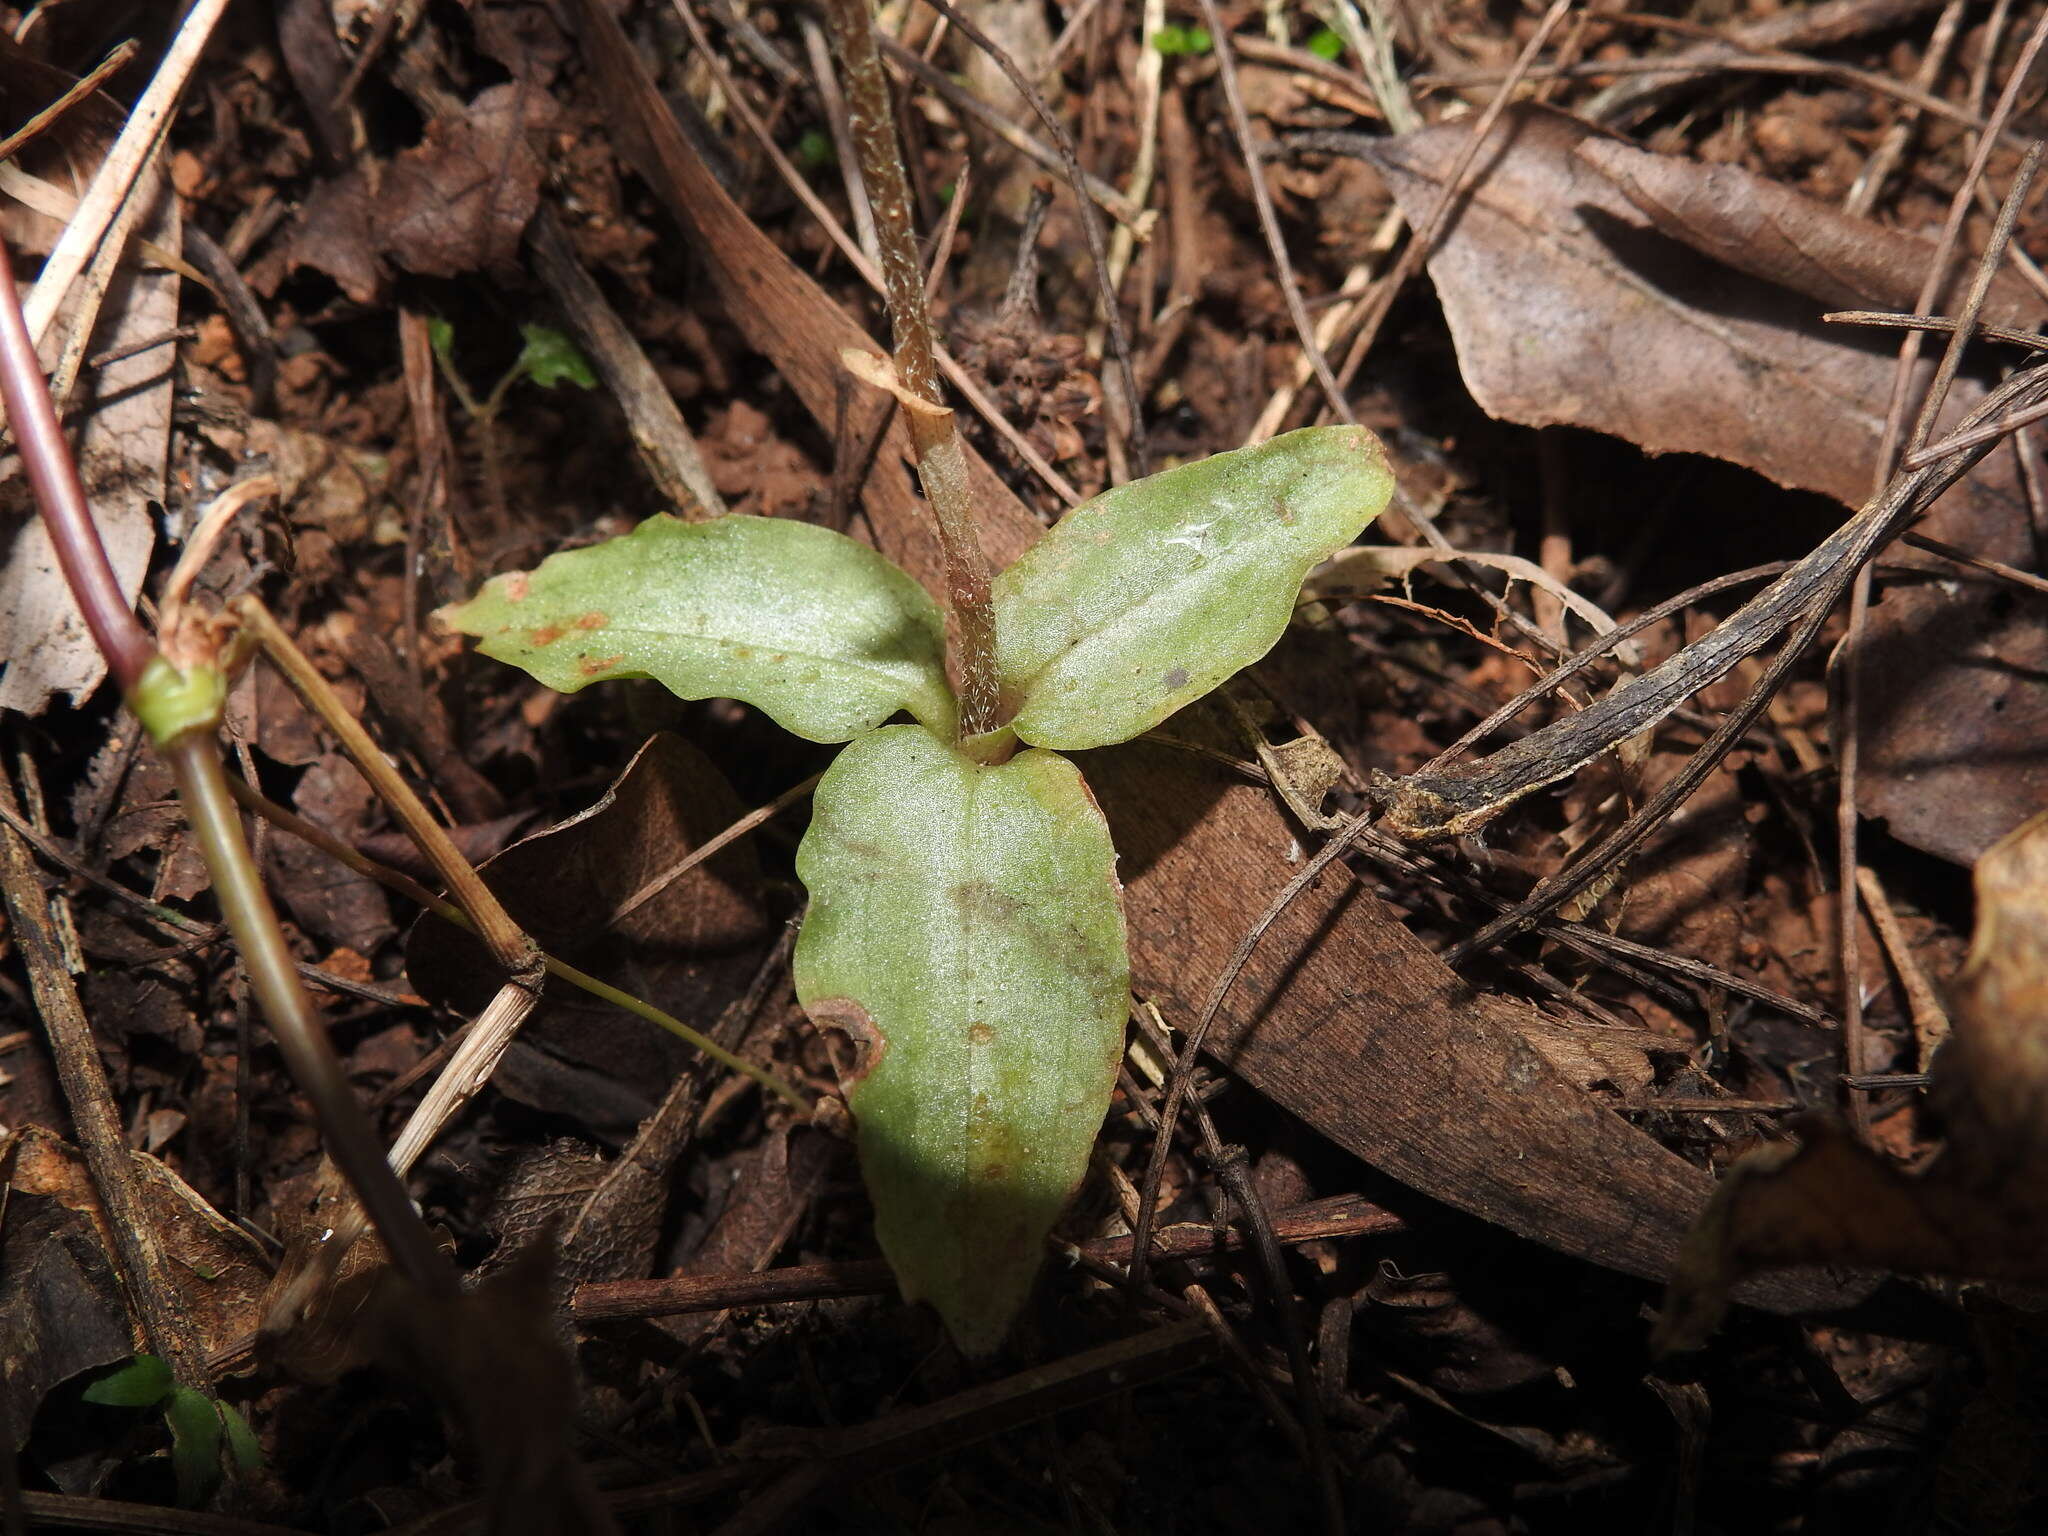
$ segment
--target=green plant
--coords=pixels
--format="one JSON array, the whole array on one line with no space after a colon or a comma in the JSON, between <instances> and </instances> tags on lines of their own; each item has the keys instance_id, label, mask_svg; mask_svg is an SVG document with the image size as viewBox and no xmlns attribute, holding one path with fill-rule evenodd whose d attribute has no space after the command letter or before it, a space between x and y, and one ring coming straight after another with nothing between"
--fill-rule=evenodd
<instances>
[{"instance_id":1,"label":"green plant","mask_svg":"<svg viewBox=\"0 0 2048 1536\"><path fill-rule=\"evenodd\" d=\"M175 1383L169 1366L158 1355L139 1354L95 1379L82 1391L84 1401L102 1406L160 1410L172 1435L171 1460L181 1505L196 1507L204 1502L221 1480L224 1448L236 1470L250 1473L263 1465L262 1451L246 1419L235 1407Z\"/></svg>"},{"instance_id":2,"label":"green plant","mask_svg":"<svg viewBox=\"0 0 2048 1536\"><path fill-rule=\"evenodd\" d=\"M524 343L519 354L483 398L478 399L453 361L454 329L449 321L437 317L428 322L429 340L442 373L467 414L482 421L495 418L509 390L524 378L543 388L552 389L565 382L586 390L596 389L598 381L587 359L564 333L538 324L522 324L519 329Z\"/></svg>"},{"instance_id":3,"label":"green plant","mask_svg":"<svg viewBox=\"0 0 2048 1536\"><path fill-rule=\"evenodd\" d=\"M532 571L499 576L445 617L484 651L565 692L608 678L653 677L684 698L736 697L809 741L850 743L822 778L796 864L811 899L793 962L798 996L817 1023L846 1031L857 1051L845 1082L881 1243L908 1297L930 1299L964 1349L993 1350L1030 1288L1046 1233L1081 1174L1110 1097L1128 1010L1126 940L1110 830L1067 752L1135 738L1258 659L1281 637L1306 572L1359 534L1387 503L1392 482L1379 441L1356 426L1300 431L1116 488L1072 511L992 583L954 582L963 678L995 704L960 703L948 681L945 614L920 584L869 547L815 525L740 515L692 525L661 514L609 543L554 555ZM975 678L976 639L992 647L994 678Z\"/></svg>"},{"instance_id":4,"label":"green plant","mask_svg":"<svg viewBox=\"0 0 2048 1536\"><path fill-rule=\"evenodd\" d=\"M1204 27L1171 23L1152 34L1151 45L1156 51L1167 57L1204 55L1210 52L1214 46L1212 34Z\"/></svg>"}]
</instances>

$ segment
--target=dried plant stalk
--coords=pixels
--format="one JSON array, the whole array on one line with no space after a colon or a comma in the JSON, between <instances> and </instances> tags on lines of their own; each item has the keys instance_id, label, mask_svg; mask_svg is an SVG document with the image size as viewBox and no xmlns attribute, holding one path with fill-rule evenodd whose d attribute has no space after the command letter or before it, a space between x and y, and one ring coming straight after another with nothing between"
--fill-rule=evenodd
<instances>
[{"instance_id":1,"label":"dried plant stalk","mask_svg":"<svg viewBox=\"0 0 2048 1536\"><path fill-rule=\"evenodd\" d=\"M927 498L934 512L947 568L948 596L958 627L963 737L994 729L1000 710L990 566L980 542L955 423L940 394L936 349L916 246L909 187L895 133L888 88L876 46L869 0L825 0L825 8L845 71L848 116L876 226L887 305L896 342L895 367L908 391L937 410L905 410Z\"/></svg>"}]
</instances>

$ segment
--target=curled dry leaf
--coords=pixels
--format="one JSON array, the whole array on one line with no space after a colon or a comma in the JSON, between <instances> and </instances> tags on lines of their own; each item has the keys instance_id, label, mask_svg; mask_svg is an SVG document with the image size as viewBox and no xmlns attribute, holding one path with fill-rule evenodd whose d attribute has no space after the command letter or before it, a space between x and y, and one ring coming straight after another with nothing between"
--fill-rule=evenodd
<instances>
[{"instance_id":1,"label":"curled dry leaf","mask_svg":"<svg viewBox=\"0 0 2048 1536\"><path fill-rule=\"evenodd\" d=\"M709 1022L746 984L774 927L759 901L760 872L752 844L745 839L717 852L611 926L610 914L629 897L744 814L745 808L709 758L677 736L652 736L607 792L588 810L519 841L481 866L481 872L522 928L550 952L692 1023ZM600 1138L621 1143L653 1111L669 1081L698 1056L694 1048L566 985L551 983L492 1081L516 1100L574 1119ZM479 940L428 914L406 940L407 973L423 996L468 1015L484 1007L505 978Z\"/></svg>"},{"instance_id":2,"label":"curled dry leaf","mask_svg":"<svg viewBox=\"0 0 2048 1536\"><path fill-rule=\"evenodd\" d=\"M1869 494L1894 373L1897 337L1824 324L1820 314L1839 305L1910 307L1929 258L1924 240L1825 207L1739 170L1644 153L1558 111L1510 108L1479 160L1484 173L1429 261L1469 389L1488 413L1527 425L1571 424L1623 437L1652 453L1693 451L1743 465L1781 484L1860 505ZM1917 847L1965 863L2038 805L2038 778L2048 767L2048 626L2038 605L2009 607L1910 584L1892 588L1872 611L1864 664L1887 685L1865 690L1859 808ZM1936 505L1921 530L1972 552L2031 567L2033 540L2012 452L2002 447ZM1381 169L1410 218L1426 218L1470 129L1460 122L1376 142L1360 152ZM2032 296L2007 279L1993 286L1993 315L2026 323L2040 312ZM1952 421L1982 398L1982 386L1966 374L1951 392L1944 420Z\"/></svg>"},{"instance_id":3,"label":"curled dry leaf","mask_svg":"<svg viewBox=\"0 0 2048 1536\"><path fill-rule=\"evenodd\" d=\"M1804 1124L1800 1141L1755 1152L1734 1164L1686 1241L1656 1338L1667 1350L1701 1343L1724 1309L1729 1287L1751 1273L1815 1263L2030 1282L2048 1281L2048 813L2032 818L1993 847L1977 864L1978 924L1972 948L1953 989L1954 1032L1934 1064L1933 1100L1946 1118L1950 1141L1934 1165L1912 1177L1827 1122Z\"/></svg>"}]
</instances>

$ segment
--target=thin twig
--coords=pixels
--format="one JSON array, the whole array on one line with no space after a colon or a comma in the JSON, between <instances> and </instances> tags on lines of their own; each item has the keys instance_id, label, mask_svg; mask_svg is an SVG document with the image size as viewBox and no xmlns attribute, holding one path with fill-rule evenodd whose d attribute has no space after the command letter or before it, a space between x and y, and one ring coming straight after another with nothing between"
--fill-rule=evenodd
<instances>
[{"instance_id":1,"label":"thin twig","mask_svg":"<svg viewBox=\"0 0 2048 1536\"><path fill-rule=\"evenodd\" d=\"M657 487L691 519L699 521L724 515L728 509L679 410L647 356L579 260L562 224L551 208L542 207L529 224L526 241L537 271L558 302L573 334L624 413L635 444Z\"/></svg>"},{"instance_id":2,"label":"thin twig","mask_svg":"<svg viewBox=\"0 0 2048 1536\"><path fill-rule=\"evenodd\" d=\"M1370 811L1354 816L1306 863L1246 933L1223 968L1202 1011L1174 1063L1165 1102L1160 1111L1161 1123L1141 1188L1137 1222L1133 1223L1133 1248L1127 1283L1135 1290L1146 1283L1150 1229L1176 1124L1201 1046L1229 992L1262 937L1287 906L1358 839L1372 821Z\"/></svg>"},{"instance_id":3,"label":"thin twig","mask_svg":"<svg viewBox=\"0 0 2048 1536\"><path fill-rule=\"evenodd\" d=\"M746 100L717 55L701 42L701 26L686 5L679 13L699 45L699 54L723 91L733 113L757 143L793 195L804 205L856 272L878 295L886 292L881 273L776 143L774 135ZM1078 492L1038 451L949 352L941 345L937 352L940 370L961 396L1068 508L1082 500ZM886 407L877 417L876 434L885 433L892 415ZM873 459L880 438L855 457L863 466Z\"/></svg>"},{"instance_id":4,"label":"thin twig","mask_svg":"<svg viewBox=\"0 0 2048 1536\"><path fill-rule=\"evenodd\" d=\"M1345 424L1356 421L1341 386L1322 351L1302 297L1267 185L1263 156L1259 153L1240 85L1228 31L1213 0L1200 0L1205 21L1212 38L1219 74L1234 134L1245 164L1260 225L1286 305L1304 355L1308 358L1332 413ZM1554 0L1558 7L1568 6L1572 0Z\"/></svg>"},{"instance_id":5,"label":"thin twig","mask_svg":"<svg viewBox=\"0 0 2048 1536\"><path fill-rule=\"evenodd\" d=\"M139 49L139 43L131 38L117 45L90 72L70 86L54 101L30 117L26 123L0 141L0 162L9 161L52 128L79 103L96 92L116 73L134 58Z\"/></svg>"},{"instance_id":6,"label":"thin twig","mask_svg":"<svg viewBox=\"0 0 2048 1536\"><path fill-rule=\"evenodd\" d=\"M850 215L861 249L871 261L879 265L879 247L858 156L847 124L846 108L823 29L808 13L799 18L812 68L812 81L820 101L835 148ZM679 7L686 7L688 0L675 0Z\"/></svg>"},{"instance_id":7,"label":"thin twig","mask_svg":"<svg viewBox=\"0 0 2048 1536\"><path fill-rule=\"evenodd\" d=\"M1869 1072L1872 1044L1864 1025L1861 992L1861 939L1855 892L1860 824L1858 785L1860 767L1863 650L1872 583L1872 572L1865 564L1851 586L1847 627L1837 653L1836 725L1837 935L1843 1009L1845 1070L1854 1075ZM2037 143L2029 151L1977 267L1975 277L1903 449L1909 452L1926 444L1942 409L2016 223L2020 207L2039 167L2042 146ZM1952 199L1937 248L1914 307L1916 312L1933 312L1950 283L1951 269L1975 190L2025 82L2048 39L2048 15L2037 23L1977 144L1971 164ZM1902 430L1926 332L1911 328L1902 336L1883 436L1873 474L1879 483L1891 474L1901 450ZM1849 1111L1859 1134L1869 1135L1869 1099L1852 1098Z\"/></svg>"},{"instance_id":8,"label":"thin twig","mask_svg":"<svg viewBox=\"0 0 2048 1536\"><path fill-rule=\"evenodd\" d=\"M24 842L11 831L0 832L0 883L11 920L11 934L20 949L56 1072L112 1243L112 1254L149 1348L164 1359L181 1385L202 1390L211 1386L204 1344L182 1302L156 1225L148 1211L94 1034L59 946L49 905ZM0 767L0 810L15 812L13 785Z\"/></svg>"},{"instance_id":9,"label":"thin twig","mask_svg":"<svg viewBox=\"0 0 2048 1536\"><path fill-rule=\"evenodd\" d=\"M1117 300L1117 280L1110 267L1108 251L1098 211L1086 192L1086 179L1071 135L1037 86L981 27L945 0L926 0L927 4L951 22L996 64L1035 112L1055 144L1063 172L1076 194L1076 206L1097 283L1102 319L1107 326L1129 414L1128 437L1131 458L1140 476L1149 471L1149 452L1141 402L1137 392L1132 352Z\"/></svg>"},{"instance_id":10,"label":"thin twig","mask_svg":"<svg viewBox=\"0 0 2048 1536\"><path fill-rule=\"evenodd\" d=\"M70 287L98 247L177 107L186 83L226 5L226 0L198 0L186 14L148 86L130 114L45 264L24 309L28 331L40 343Z\"/></svg>"},{"instance_id":11,"label":"thin twig","mask_svg":"<svg viewBox=\"0 0 2048 1536\"><path fill-rule=\"evenodd\" d=\"M1923 115L1918 108L1908 107L1898 114L1845 197L1842 211L1856 217L1868 217L1916 132ZM1915 89L1932 94L1948 64L1950 53L1961 32L1961 24L1969 0L1950 0L1936 21L1914 80Z\"/></svg>"},{"instance_id":12,"label":"thin twig","mask_svg":"<svg viewBox=\"0 0 2048 1536\"><path fill-rule=\"evenodd\" d=\"M787 790L770 802L743 816L649 880L618 904L604 921L605 928L614 927L685 874L742 837L809 795L822 777L821 773L812 776Z\"/></svg>"},{"instance_id":13,"label":"thin twig","mask_svg":"<svg viewBox=\"0 0 2048 1536\"><path fill-rule=\"evenodd\" d=\"M917 254L909 186L897 142L887 84L878 55L868 0L827 0L827 11L847 74L849 122L860 155L883 257L882 270L896 349L896 368L909 394L904 410L946 561L948 592L960 640L961 731L964 737L990 732L999 723L1000 705L990 565L980 540L956 424L941 395L934 337Z\"/></svg>"},{"instance_id":14,"label":"thin twig","mask_svg":"<svg viewBox=\"0 0 2048 1536\"><path fill-rule=\"evenodd\" d=\"M1202 1149L1229 1198L1238 1206L1263 1271L1279 1323L1296 1394L1310 1459L1321 1496L1327 1530L1334 1536L1343 1536L1345 1525L1341 1492L1324 1413L1284 1258L1272 1218L1249 1170L1244 1148L1225 1145L1218 1135L1210 1109L1200 1093L1189 1096ZM1171 1053L1170 1037L1156 1007L1148 1001L1133 1016L1158 1051ZM1133 1252L1141 1251L1134 1232Z\"/></svg>"},{"instance_id":15,"label":"thin twig","mask_svg":"<svg viewBox=\"0 0 2048 1536\"><path fill-rule=\"evenodd\" d=\"M1996 578L2039 594L2048 594L2048 579L2019 569L2003 562L1980 556L1946 543L1908 530L1901 537L1901 542L1937 555L1959 564L1980 570Z\"/></svg>"}]
</instances>

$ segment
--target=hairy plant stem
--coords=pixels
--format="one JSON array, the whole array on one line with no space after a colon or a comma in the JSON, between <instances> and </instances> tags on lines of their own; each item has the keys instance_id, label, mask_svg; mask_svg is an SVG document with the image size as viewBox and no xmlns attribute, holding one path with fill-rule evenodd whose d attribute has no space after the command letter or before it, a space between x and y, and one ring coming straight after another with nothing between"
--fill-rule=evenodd
<instances>
[{"instance_id":1,"label":"hairy plant stem","mask_svg":"<svg viewBox=\"0 0 2048 1536\"><path fill-rule=\"evenodd\" d=\"M215 668L187 663L182 670L163 657L142 628L122 592L92 517L22 314L8 247L0 241L0 396L61 570L111 674L171 767L229 928L294 1078L312 1102L334 1161L351 1180L403 1275L426 1290L453 1293L457 1280L388 1164L309 1003L228 796L216 741L198 722L212 721L226 685Z\"/></svg>"},{"instance_id":2,"label":"hairy plant stem","mask_svg":"<svg viewBox=\"0 0 2048 1536\"><path fill-rule=\"evenodd\" d=\"M160 747L176 777L182 806L204 854L221 912L236 941L249 981L295 1081L312 1102L330 1155L355 1189L402 1275L425 1290L454 1293L455 1277L391 1169L302 988L276 916L243 838L215 742L200 733L189 732Z\"/></svg>"},{"instance_id":3,"label":"hairy plant stem","mask_svg":"<svg viewBox=\"0 0 2048 1536\"><path fill-rule=\"evenodd\" d=\"M61 432L12 281L13 263L10 249L0 240L0 275L8 285L7 301L0 304L0 397L5 400L7 419L62 572L88 628L115 681L124 693L132 692L156 652L125 598L90 513L76 466Z\"/></svg>"},{"instance_id":4,"label":"hairy plant stem","mask_svg":"<svg viewBox=\"0 0 2048 1536\"><path fill-rule=\"evenodd\" d=\"M942 403L934 339L917 252L908 181L896 138L888 88L875 41L869 0L823 0L845 73L849 123L874 216L886 298L896 344L895 367L908 391L934 410L905 409L927 499L933 510L947 569L948 596L958 628L962 738L979 735L1000 724L1000 704L990 566L978 535L963 456L952 414Z\"/></svg>"}]
</instances>

